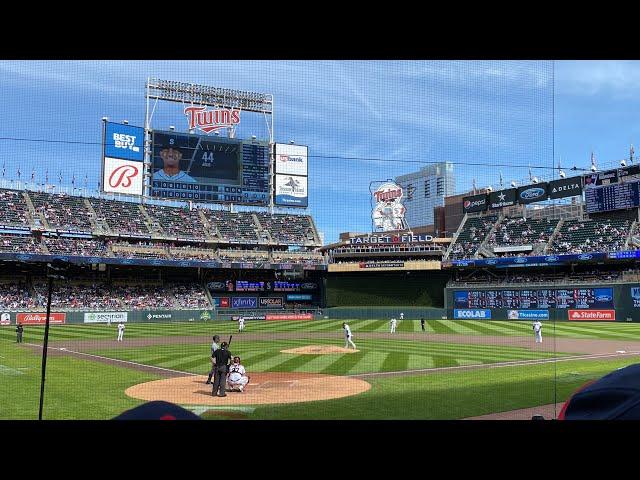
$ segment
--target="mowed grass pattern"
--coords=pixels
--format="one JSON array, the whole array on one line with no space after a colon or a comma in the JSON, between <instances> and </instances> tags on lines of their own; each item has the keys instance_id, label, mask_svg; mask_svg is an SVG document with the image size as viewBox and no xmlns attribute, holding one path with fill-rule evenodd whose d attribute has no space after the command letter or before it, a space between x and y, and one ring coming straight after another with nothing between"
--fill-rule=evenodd
<instances>
[{"instance_id":1,"label":"mowed grass pattern","mask_svg":"<svg viewBox=\"0 0 640 480\"><path fill-rule=\"evenodd\" d=\"M640 340L640 324L613 322L599 322L579 323L543 321L543 335L549 337L553 336L592 339L617 339ZM533 336L531 322L524 321L427 320L426 333L468 335L511 336ZM237 333L237 323L230 321L215 321L217 322L171 323L134 323L126 325L125 339L170 336L209 336L215 333L226 335ZM307 332L315 336L319 334L338 335L342 334L342 320L286 321L258 321L246 321L246 333L265 333L298 332L303 336ZM115 339L117 335L116 325L52 325L50 329L50 341L80 340L87 339ZM347 320L357 341L358 332L389 332L389 320ZM24 342L42 343L44 326L26 326ZM398 323L397 333L421 333L420 321L416 320L403 320ZM15 341L15 325L0 327L0 339Z\"/></svg>"},{"instance_id":2,"label":"mowed grass pattern","mask_svg":"<svg viewBox=\"0 0 640 480\"><path fill-rule=\"evenodd\" d=\"M300 355L280 352L282 350L310 345L308 339L296 339L242 342L241 337L232 343L231 353L240 356L248 372L302 372L347 375L376 372L386 372L439 367L444 367L551 358L555 356L553 352L535 351L517 347L474 344L461 344L438 342L418 342L405 340L365 339L357 341L358 352L346 354L316 355ZM181 371L202 374L210 368L208 344L175 344L126 349L105 349L92 352L99 355ZM314 344L337 344L334 340L314 339Z\"/></svg>"}]
</instances>

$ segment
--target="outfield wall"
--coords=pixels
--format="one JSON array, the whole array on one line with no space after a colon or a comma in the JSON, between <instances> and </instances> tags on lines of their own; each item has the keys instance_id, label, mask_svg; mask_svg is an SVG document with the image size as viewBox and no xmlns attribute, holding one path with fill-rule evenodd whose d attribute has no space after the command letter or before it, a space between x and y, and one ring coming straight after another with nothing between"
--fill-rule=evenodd
<instances>
[{"instance_id":1,"label":"outfield wall","mask_svg":"<svg viewBox=\"0 0 640 480\"><path fill-rule=\"evenodd\" d=\"M51 313L50 324L54 325L67 324L103 324L109 321L113 323L124 322L128 323L151 322L175 322L208 321L216 320L218 316L215 310L210 309L186 310L150 310L128 311L64 311L52 309ZM17 320L26 325L44 325L46 320L46 309L34 312L0 311L0 325L16 324Z\"/></svg>"},{"instance_id":2,"label":"outfield wall","mask_svg":"<svg viewBox=\"0 0 640 480\"><path fill-rule=\"evenodd\" d=\"M640 284L636 283L615 284L609 283L596 283L588 285L565 285L513 287L494 287L470 286L462 288L446 288L446 310L448 318L453 319L521 320L532 321L536 319L560 321L601 321L640 322ZM463 308L460 300L466 297L471 301L477 302L478 295L494 296L494 293L489 294L485 292L495 292L506 299L505 292L518 298L519 306L511 307L492 307L487 299L483 305ZM524 302L519 298L542 298L543 292L558 291L573 292L567 296L571 304L561 308L555 308L542 304L530 304Z\"/></svg>"},{"instance_id":3,"label":"outfield wall","mask_svg":"<svg viewBox=\"0 0 640 480\"><path fill-rule=\"evenodd\" d=\"M385 272L331 273L327 274L326 291L326 307L395 307L444 308L444 290L450 273L437 271L398 271L396 272Z\"/></svg>"},{"instance_id":4,"label":"outfield wall","mask_svg":"<svg viewBox=\"0 0 640 480\"><path fill-rule=\"evenodd\" d=\"M418 307L405 306L397 307L340 307L328 308L323 310L322 318L335 319L386 319L395 318L400 319L399 314L404 312L404 319L409 320L416 320L421 318L430 319L441 319L446 318L446 309L442 308Z\"/></svg>"}]
</instances>

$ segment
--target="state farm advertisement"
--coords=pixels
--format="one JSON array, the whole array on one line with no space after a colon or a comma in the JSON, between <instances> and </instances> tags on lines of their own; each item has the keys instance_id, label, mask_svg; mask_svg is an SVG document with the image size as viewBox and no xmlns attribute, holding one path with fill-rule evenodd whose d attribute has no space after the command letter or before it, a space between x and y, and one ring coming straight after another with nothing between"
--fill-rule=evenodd
<instances>
[{"instance_id":1,"label":"state farm advertisement","mask_svg":"<svg viewBox=\"0 0 640 480\"><path fill-rule=\"evenodd\" d=\"M143 162L124 160L108 157L104 157L103 184L103 191L111 193L120 193L134 195L142 195L143 191Z\"/></svg>"},{"instance_id":2,"label":"state farm advertisement","mask_svg":"<svg viewBox=\"0 0 640 480\"><path fill-rule=\"evenodd\" d=\"M266 314L265 319L268 320L313 320L313 315L309 313L305 314Z\"/></svg>"},{"instance_id":3,"label":"state farm advertisement","mask_svg":"<svg viewBox=\"0 0 640 480\"><path fill-rule=\"evenodd\" d=\"M20 324L27 325L42 325L46 324L46 313L16 313L16 322ZM62 312L63 313L50 313L50 324L64 324L66 319L66 313Z\"/></svg>"},{"instance_id":4,"label":"state farm advertisement","mask_svg":"<svg viewBox=\"0 0 640 480\"><path fill-rule=\"evenodd\" d=\"M615 321L615 310L573 310L569 309L568 312L568 319L571 321Z\"/></svg>"}]
</instances>

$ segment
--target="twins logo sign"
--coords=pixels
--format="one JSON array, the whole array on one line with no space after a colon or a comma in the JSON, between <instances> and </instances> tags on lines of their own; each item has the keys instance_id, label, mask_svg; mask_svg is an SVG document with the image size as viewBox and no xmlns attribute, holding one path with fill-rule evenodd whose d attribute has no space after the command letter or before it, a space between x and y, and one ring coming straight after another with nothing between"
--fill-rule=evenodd
<instances>
[{"instance_id":1,"label":"twins logo sign","mask_svg":"<svg viewBox=\"0 0 640 480\"><path fill-rule=\"evenodd\" d=\"M111 193L122 193L134 195L142 195L143 179L142 170L143 164L139 162L105 157L104 162L103 185L103 191Z\"/></svg>"},{"instance_id":2,"label":"twins logo sign","mask_svg":"<svg viewBox=\"0 0 640 480\"><path fill-rule=\"evenodd\" d=\"M631 290L631 295L633 302L633 306L637 308L640 308L640 287L632 287Z\"/></svg>"}]
</instances>

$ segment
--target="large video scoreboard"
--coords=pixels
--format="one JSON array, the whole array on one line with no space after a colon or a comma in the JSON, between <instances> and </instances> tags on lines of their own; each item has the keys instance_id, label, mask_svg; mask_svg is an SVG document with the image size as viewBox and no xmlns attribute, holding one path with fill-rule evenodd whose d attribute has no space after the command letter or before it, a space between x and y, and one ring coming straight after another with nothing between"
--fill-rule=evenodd
<instances>
[{"instance_id":1,"label":"large video scoreboard","mask_svg":"<svg viewBox=\"0 0 640 480\"><path fill-rule=\"evenodd\" d=\"M245 141L237 139L221 138L162 131L154 131L152 139L152 157L153 163L150 196L173 199L259 205L268 205L270 196L269 187L270 148L268 142Z\"/></svg>"},{"instance_id":2,"label":"large video scoreboard","mask_svg":"<svg viewBox=\"0 0 640 480\"><path fill-rule=\"evenodd\" d=\"M576 288L574 289L546 289L524 290L467 290L454 292L454 300L455 308L468 309L487 309L498 308L521 309L546 309L550 308L565 309L613 309L613 288Z\"/></svg>"}]
</instances>

